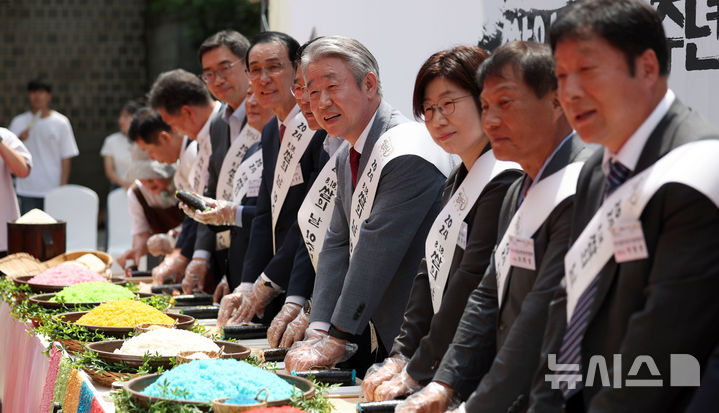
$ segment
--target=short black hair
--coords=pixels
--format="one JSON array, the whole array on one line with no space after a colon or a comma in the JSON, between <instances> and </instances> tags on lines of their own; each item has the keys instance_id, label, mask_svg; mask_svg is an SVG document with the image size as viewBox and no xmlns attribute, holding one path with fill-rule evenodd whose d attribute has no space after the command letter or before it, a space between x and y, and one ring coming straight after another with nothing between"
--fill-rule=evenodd
<instances>
[{"instance_id":1,"label":"short black hair","mask_svg":"<svg viewBox=\"0 0 719 413\"><path fill-rule=\"evenodd\" d=\"M172 130L168 124L164 122L160 114L156 111L148 107L142 107L135 112L128 131L128 137L131 142L135 142L141 140L148 144L159 144L158 134L163 131L171 134Z\"/></svg>"},{"instance_id":2,"label":"short black hair","mask_svg":"<svg viewBox=\"0 0 719 413\"><path fill-rule=\"evenodd\" d=\"M161 73L155 81L148 95L148 99L151 107L155 109L161 108L171 114L176 114L182 106L188 105L193 106L207 106L212 104L213 100L208 90L203 82L195 75L182 69L177 69Z\"/></svg>"},{"instance_id":3,"label":"short black hair","mask_svg":"<svg viewBox=\"0 0 719 413\"><path fill-rule=\"evenodd\" d=\"M124 104L121 109L121 113L123 110L131 115L133 115L140 109L144 106L139 100L135 99L131 99Z\"/></svg>"},{"instance_id":4,"label":"short black hair","mask_svg":"<svg viewBox=\"0 0 719 413\"><path fill-rule=\"evenodd\" d=\"M481 90L486 79L490 77L502 77L502 71L509 65L515 72L521 76L524 82L535 94L539 98L544 97L548 92L556 90L558 85L555 73L555 63L549 46L531 41L513 41L500 46L493 51L490 55L479 67L477 71L476 82Z\"/></svg>"},{"instance_id":5,"label":"short black hair","mask_svg":"<svg viewBox=\"0 0 719 413\"><path fill-rule=\"evenodd\" d=\"M238 58L242 60L246 58L247 53L250 46L250 42L245 36L238 32L233 30L222 30L205 39L198 49L198 60L202 61L202 58L205 53L221 46L225 46Z\"/></svg>"},{"instance_id":6,"label":"short black hair","mask_svg":"<svg viewBox=\"0 0 719 413\"><path fill-rule=\"evenodd\" d=\"M324 37L325 36L318 36L320 37L316 37L301 45L297 50L293 60L294 60L295 67L298 67L301 63L302 56L304 51L309 45L318 40Z\"/></svg>"},{"instance_id":7,"label":"short black hair","mask_svg":"<svg viewBox=\"0 0 719 413\"><path fill-rule=\"evenodd\" d=\"M288 54L288 59L296 71L297 63L295 59L298 50L300 46L297 40L285 33L272 31L267 31L259 33L253 37L245 58L246 67L249 71L249 54L254 46L264 43L277 42L286 46Z\"/></svg>"},{"instance_id":8,"label":"short black hair","mask_svg":"<svg viewBox=\"0 0 719 413\"><path fill-rule=\"evenodd\" d=\"M635 75L634 65L636 58L649 49L653 50L658 59L660 75L667 76L670 71L670 56L669 47L661 19L653 8L641 0L583 0L569 6L560 13L557 19L550 28L550 42L553 52L562 39L587 39L594 35L599 36L624 54L631 76Z\"/></svg>"},{"instance_id":9,"label":"short black hair","mask_svg":"<svg viewBox=\"0 0 719 413\"><path fill-rule=\"evenodd\" d=\"M52 93L52 84L45 79L41 78L37 78L29 81L27 87L28 92L39 90L44 90L49 93Z\"/></svg>"}]
</instances>

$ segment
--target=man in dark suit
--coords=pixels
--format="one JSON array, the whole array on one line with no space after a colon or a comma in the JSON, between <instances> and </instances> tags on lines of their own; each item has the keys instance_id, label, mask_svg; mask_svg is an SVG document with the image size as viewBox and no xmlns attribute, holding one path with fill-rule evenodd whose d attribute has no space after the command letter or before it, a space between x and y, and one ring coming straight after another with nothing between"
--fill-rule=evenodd
<instances>
[{"instance_id":1,"label":"man in dark suit","mask_svg":"<svg viewBox=\"0 0 719 413\"><path fill-rule=\"evenodd\" d=\"M305 150L295 155L300 158L295 173L283 179L275 165L284 160L285 153L280 154L282 139L294 139L299 130L285 130L298 116L302 116L291 91L295 73L294 57L299 46L296 40L286 34L277 32L263 32L253 38L246 60L253 91L262 106L273 110L276 116L263 128L261 141L263 169L256 209L242 275L242 282L234 294L224 297L217 324L248 322L256 315L261 316L261 322L269 325L274 316L285 302L292 302L302 306L310 294L314 281L314 271L297 224L297 212L307 192L329 157L323 149L324 131L314 132ZM279 179L293 182L286 193L284 201L275 205L276 222L273 222L273 190ZM287 298L275 300L283 291ZM274 300L273 308L265 309ZM306 129L306 120L302 118Z\"/></svg>"},{"instance_id":2,"label":"man in dark suit","mask_svg":"<svg viewBox=\"0 0 719 413\"><path fill-rule=\"evenodd\" d=\"M574 198L573 193L579 168L590 152L572 130L559 105L552 55L549 47L533 42L513 42L498 47L479 68L477 80L481 87L482 124L498 159L515 161L522 166L525 175L510 186L499 213L497 246L482 281L470 295L453 340L434 375L434 382L399 406L398 411L430 411L437 407L445 410L453 398L467 400L466 411L508 411L517 400L525 409L533 374L536 368L546 320L546 309L563 275L563 259L567 246L569 225ZM511 237L531 239L528 250L534 263L529 265L511 261L511 257L519 248L507 241ZM520 223L530 219L531 210L538 211L535 224L524 231L515 230ZM502 266L499 256L507 247L510 265Z\"/></svg>"},{"instance_id":3,"label":"man in dark suit","mask_svg":"<svg viewBox=\"0 0 719 413\"><path fill-rule=\"evenodd\" d=\"M605 146L587 161L579 178L566 263L566 286L552 303L542 351L542 365L535 378L530 411L543 412L564 410L568 412L677 412L688 406L695 388L670 385L671 358L675 354L689 355L705 367L719 340L719 303L714 295L719 287L719 211L711 200L690 185L668 181L652 192L642 185L624 181L641 174L678 147L699 140L719 138L719 131L681 103L668 88L669 49L660 18L652 8L640 0L622 1L596 0L575 3L552 25L551 38L559 82L560 100L569 120L583 140ZM630 240L631 250L623 250L621 240ZM646 383L637 387L635 380ZM667 176L677 171L665 170Z\"/></svg>"},{"instance_id":4,"label":"man in dark suit","mask_svg":"<svg viewBox=\"0 0 719 413\"><path fill-rule=\"evenodd\" d=\"M374 322L379 346L377 353L380 359L384 358L399 330L412 281L424 252L425 237L440 207L440 196L445 176L437 167L420 156L412 155L402 156L392 160L381 170L370 216L358 226L359 235L351 253L350 215L353 211L352 202L356 181L367 171L375 144L383 133L407 120L382 99L377 63L369 51L356 40L337 36L319 38L307 46L302 61L312 111L320 124L330 135L344 138L353 147L343 146L338 154L337 163L338 186L334 211L319 259L310 320L310 334L320 338L307 340L288 354L285 361L288 369L301 369L313 366L331 366L349 357L354 344L362 340L361 358L354 365L360 377L374 360L370 355L370 319Z\"/></svg>"},{"instance_id":5,"label":"man in dark suit","mask_svg":"<svg viewBox=\"0 0 719 413\"><path fill-rule=\"evenodd\" d=\"M203 42L198 50L198 55L202 68L201 78L213 96L224 104L210 124L210 137L212 148L209 164L209 174L204 196L216 199L219 175L231 144L236 140L246 122L244 100L249 88L249 79L245 70L244 59L250 44L244 36L236 31L225 30L212 35ZM198 226L193 259L185 272L193 276L184 278L183 292L191 293L194 288L205 289L206 277L210 268L214 268L214 280L208 284L217 284L217 288L225 293L215 295L217 300L239 284L244 254L249 237L249 230L254 213L255 197L248 197L241 212L240 225L229 228L231 243L235 243L232 254L228 254L228 245L223 245L217 248L217 226L213 229L203 223ZM226 275L233 273L237 281L229 287ZM245 248L240 248L243 243Z\"/></svg>"},{"instance_id":6,"label":"man in dark suit","mask_svg":"<svg viewBox=\"0 0 719 413\"><path fill-rule=\"evenodd\" d=\"M198 77L182 69L177 69L161 73L155 81L148 95L149 102L153 109L157 110L165 122L172 127L173 131L186 135L189 139L197 141L198 149L198 155L189 175L191 190L202 194L207 183L207 170L211 151L210 134L210 126L213 116L220 112L221 103L214 101L206 87ZM183 244L182 250L184 258L190 256L194 259L197 252L195 248L197 224L188 217L185 221L177 244ZM154 282L160 282L178 268L161 265L153 271ZM174 274L188 277L187 268L183 268L185 274Z\"/></svg>"}]
</instances>

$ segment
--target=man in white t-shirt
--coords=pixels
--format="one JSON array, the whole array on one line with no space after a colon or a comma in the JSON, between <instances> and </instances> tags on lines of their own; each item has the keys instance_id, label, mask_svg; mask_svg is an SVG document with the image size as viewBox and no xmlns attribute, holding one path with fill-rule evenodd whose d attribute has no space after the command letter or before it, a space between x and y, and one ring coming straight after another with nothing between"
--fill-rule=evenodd
<instances>
[{"instance_id":1,"label":"man in white t-shirt","mask_svg":"<svg viewBox=\"0 0 719 413\"><path fill-rule=\"evenodd\" d=\"M128 130L134 114L141 106L136 100L130 100L124 104L118 117L118 125L120 130L108 136L104 139L100 154L103 159L103 163L105 174L110 182L110 190L122 187L127 190L133 182L127 175L128 170L131 162L131 143L127 136Z\"/></svg>"},{"instance_id":2,"label":"man in white t-shirt","mask_svg":"<svg viewBox=\"0 0 719 413\"><path fill-rule=\"evenodd\" d=\"M0 128L0 201L0 235L0 257L6 256L8 247L7 232L7 222L15 220L19 217L18 205L16 199L11 177L11 173L20 178L26 177L30 173L32 165L32 158L30 153L17 136L5 128Z\"/></svg>"},{"instance_id":3,"label":"man in white t-shirt","mask_svg":"<svg viewBox=\"0 0 719 413\"><path fill-rule=\"evenodd\" d=\"M33 80L28 83L28 91L31 110L16 116L12 121L9 127L10 131L17 135L27 148L32 156L34 166L29 176L17 179L16 188L21 211L23 214L34 208L44 209L44 198L51 190L68 183L70 172L71 158L79 154L72 128L67 117L49 108L52 87L48 82L41 80Z\"/></svg>"}]
</instances>

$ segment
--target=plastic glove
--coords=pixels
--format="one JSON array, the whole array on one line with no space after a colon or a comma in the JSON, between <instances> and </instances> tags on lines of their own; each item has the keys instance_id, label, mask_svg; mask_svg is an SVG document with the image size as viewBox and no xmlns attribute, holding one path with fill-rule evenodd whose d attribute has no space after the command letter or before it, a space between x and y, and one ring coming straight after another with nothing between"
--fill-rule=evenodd
<instances>
[{"instance_id":1,"label":"plastic glove","mask_svg":"<svg viewBox=\"0 0 719 413\"><path fill-rule=\"evenodd\" d=\"M455 409L450 411L450 413L466 413L466 406L464 402L463 402Z\"/></svg>"},{"instance_id":2,"label":"plastic glove","mask_svg":"<svg viewBox=\"0 0 719 413\"><path fill-rule=\"evenodd\" d=\"M251 290L244 294L241 305L235 314L231 317L230 322L236 324L252 321L250 320L256 315L260 317L264 314L264 310L267 305L278 293L270 286L266 286L262 277L258 277L253 285Z\"/></svg>"},{"instance_id":3,"label":"plastic glove","mask_svg":"<svg viewBox=\"0 0 719 413\"><path fill-rule=\"evenodd\" d=\"M280 341L289 323L294 320L301 311L303 307L296 303L286 302L272 321L270 326L267 331L267 337L271 347L278 347Z\"/></svg>"},{"instance_id":4,"label":"plastic glove","mask_svg":"<svg viewBox=\"0 0 719 413\"><path fill-rule=\"evenodd\" d=\"M285 359L285 370L292 371L309 370L317 368L324 368L328 369L334 367L337 363L348 360L357 350L357 345L331 336L323 332L323 337L319 340L311 344L300 346L289 351Z\"/></svg>"},{"instance_id":5,"label":"plastic glove","mask_svg":"<svg viewBox=\"0 0 719 413\"><path fill-rule=\"evenodd\" d=\"M183 256L179 252L173 255L165 257L161 264L154 268L152 272L153 285L160 285L164 284L166 280L170 280L171 283L179 283L182 279L189 260Z\"/></svg>"},{"instance_id":6,"label":"plastic glove","mask_svg":"<svg viewBox=\"0 0 719 413\"><path fill-rule=\"evenodd\" d=\"M207 260L203 258L193 258L190 262L185 271L183 280L182 281L182 289L184 294L190 294L197 290L204 290L205 278L209 270L209 264Z\"/></svg>"},{"instance_id":7,"label":"plastic glove","mask_svg":"<svg viewBox=\"0 0 719 413\"><path fill-rule=\"evenodd\" d=\"M309 314L303 311L297 315L293 321L289 323L282 337L279 347L289 347L303 339L304 336L309 324Z\"/></svg>"},{"instance_id":8,"label":"plastic glove","mask_svg":"<svg viewBox=\"0 0 719 413\"><path fill-rule=\"evenodd\" d=\"M216 287L213 296L213 303L219 303L222 298L230 293L230 288L227 281L226 276L223 276L220 282Z\"/></svg>"},{"instance_id":9,"label":"plastic glove","mask_svg":"<svg viewBox=\"0 0 719 413\"><path fill-rule=\"evenodd\" d=\"M230 201L218 200L201 196L195 193L192 193L202 199L211 210L205 211L198 211L181 202L180 201L179 206L187 216L198 222L209 225L234 225L236 212L238 205Z\"/></svg>"},{"instance_id":10,"label":"plastic glove","mask_svg":"<svg viewBox=\"0 0 719 413\"><path fill-rule=\"evenodd\" d=\"M122 255L118 257L116 261L121 268L125 269L126 264L128 259L132 259L137 264L143 255L143 251L136 249L130 249L125 251Z\"/></svg>"},{"instance_id":11,"label":"plastic glove","mask_svg":"<svg viewBox=\"0 0 719 413\"><path fill-rule=\"evenodd\" d=\"M242 301L243 292L234 292L221 298L220 309L218 313L217 324L218 327L221 328L228 324L228 322L233 313L238 309Z\"/></svg>"},{"instance_id":12,"label":"plastic glove","mask_svg":"<svg viewBox=\"0 0 719 413\"><path fill-rule=\"evenodd\" d=\"M404 369L408 361L407 357L400 354L395 354L381 362L373 364L367 371L361 387L364 400L369 401L378 401L384 399L375 399L375 391L378 386L391 379Z\"/></svg>"},{"instance_id":13,"label":"plastic glove","mask_svg":"<svg viewBox=\"0 0 719 413\"><path fill-rule=\"evenodd\" d=\"M392 400L400 396L405 396L414 393L422 388L421 384L414 380L407 372L405 365L400 374L396 374L389 380L381 384L375 389L374 394L376 401Z\"/></svg>"},{"instance_id":14,"label":"plastic glove","mask_svg":"<svg viewBox=\"0 0 719 413\"><path fill-rule=\"evenodd\" d=\"M442 413L451 408L451 404L457 404L454 395L454 390L447 386L436 382L431 382L421 390L409 397L395 408L395 412L407 413L412 412L435 413Z\"/></svg>"},{"instance_id":15,"label":"plastic glove","mask_svg":"<svg viewBox=\"0 0 719 413\"><path fill-rule=\"evenodd\" d=\"M168 255L173 252L174 244L174 239L167 234L163 233L153 235L148 239L146 244L148 249L149 253L154 256L164 255Z\"/></svg>"}]
</instances>

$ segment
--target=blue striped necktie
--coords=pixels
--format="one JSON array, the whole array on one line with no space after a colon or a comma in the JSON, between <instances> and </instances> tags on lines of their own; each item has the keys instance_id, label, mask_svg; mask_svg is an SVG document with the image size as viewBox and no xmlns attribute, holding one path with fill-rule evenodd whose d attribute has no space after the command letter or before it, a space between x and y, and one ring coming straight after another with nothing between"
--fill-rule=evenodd
<instances>
[{"instance_id":1,"label":"blue striped necktie","mask_svg":"<svg viewBox=\"0 0 719 413\"><path fill-rule=\"evenodd\" d=\"M597 292L599 272L586 289L578 299L573 315L565 332L559 354L558 364L566 364L579 365L581 370L581 343L588 324L589 314ZM622 184L626 181L631 171L619 162L611 160L609 164L609 172L606 178L605 197L608 196ZM575 389L569 389L567 380L562 380L559 385L566 400L583 386L583 382L578 382ZM563 372L567 374L573 373Z\"/></svg>"}]
</instances>

